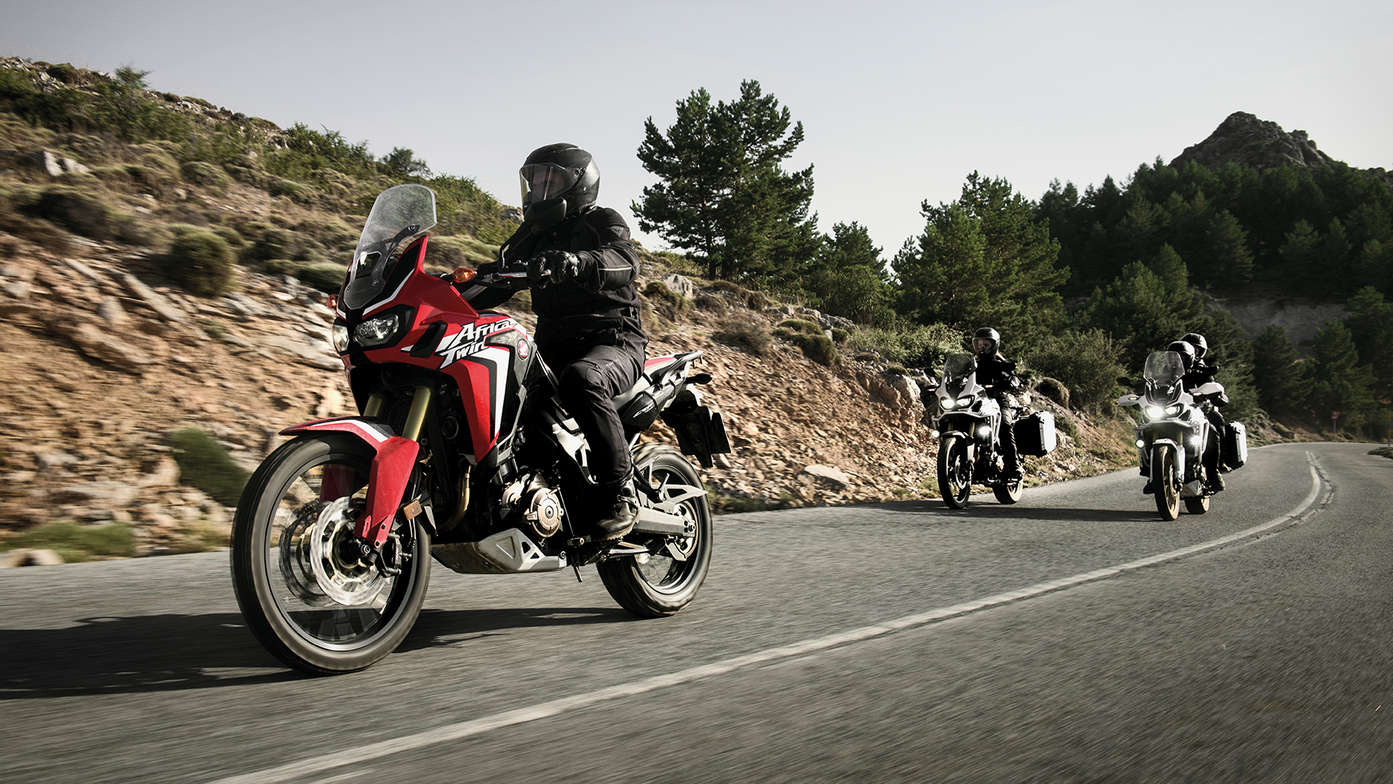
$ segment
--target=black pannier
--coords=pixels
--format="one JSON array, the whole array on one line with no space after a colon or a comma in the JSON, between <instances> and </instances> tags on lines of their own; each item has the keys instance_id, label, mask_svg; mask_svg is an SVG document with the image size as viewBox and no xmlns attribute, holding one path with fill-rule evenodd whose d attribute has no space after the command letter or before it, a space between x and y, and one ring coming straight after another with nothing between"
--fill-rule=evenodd
<instances>
[{"instance_id":1,"label":"black pannier","mask_svg":"<svg viewBox=\"0 0 1393 784\"><path fill-rule=\"evenodd\" d=\"M1019 454L1034 457L1043 457L1056 449L1057 441L1053 414L1048 411L1038 411L1017 420L1013 425Z\"/></svg>"},{"instance_id":2,"label":"black pannier","mask_svg":"<svg viewBox=\"0 0 1393 784\"><path fill-rule=\"evenodd\" d=\"M1221 456L1223 464L1231 469L1241 468L1246 462L1247 456L1246 426L1239 422L1235 421L1230 423L1221 441L1222 449Z\"/></svg>"},{"instance_id":3,"label":"black pannier","mask_svg":"<svg viewBox=\"0 0 1393 784\"><path fill-rule=\"evenodd\" d=\"M700 403L700 397L696 390L684 389L673 402L661 415L662 420L674 430L680 451L684 454L696 457L703 467L710 468L713 464L712 455L731 452L729 442L720 413Z\"/></svg>"}]
</instances>

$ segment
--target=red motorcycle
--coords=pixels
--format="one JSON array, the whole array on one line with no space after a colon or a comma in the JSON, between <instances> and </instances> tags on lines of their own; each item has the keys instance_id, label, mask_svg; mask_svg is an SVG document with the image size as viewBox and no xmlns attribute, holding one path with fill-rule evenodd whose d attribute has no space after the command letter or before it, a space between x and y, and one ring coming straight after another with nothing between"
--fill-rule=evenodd
<instances>
[{"instance_id":1,"label":"red motorcycle","mask_svg":"<svg viewBox=\"0 0 1393 784\"><path fill-rule=\"evenodd\" d=\"M337 299L332 336L361 415L303 423L281 432L294 437L268 456L248 482L239 502L232 535L231 563L237 600L250 628L267 649L291 667L320 674L364 669L393 651L413 626L425 597L432 558L457 572L494 574L555 571L594 563L607 590L622 607L643 618L674 614L693 600L710 567L712 519L701 477L682 454L693 455L704 466L730 446L719 414L703 404L695 386L711 382L710 374L690 372L700 351L648 359L639 382L614 400L630 440L640 509L633 532L608 543L586 535L598 511L586 438L557 401L555 378L516 319L473 309L457 285L521 288L531 285L525 272L503 271L486 277L462 268L446 279L423 271L429 230L436 222L434 193L422 185L398 185L377 196ZM639 435L660 417L675 430L679 447L638 443Z\"/></svg>"}]
</instances>

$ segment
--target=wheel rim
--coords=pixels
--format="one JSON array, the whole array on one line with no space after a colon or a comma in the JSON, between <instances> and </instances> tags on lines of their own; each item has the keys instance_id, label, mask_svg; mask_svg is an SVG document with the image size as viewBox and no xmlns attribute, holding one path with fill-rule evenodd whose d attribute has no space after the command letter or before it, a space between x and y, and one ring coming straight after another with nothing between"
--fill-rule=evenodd
<instances>
[{"instance_id":1,"label":"wheel rim","mask_svg":"<svg viewBox=\"0 0 1393 784\"><path fill-rule=\"evenodd\" d=\"M665 547L635 562L635 572L654 591L665 594L677 594L686 589L699 575L700 550L705 546L706 527L709 523L709 514L701 488L691 484L675 470L655 466L650 473L649 494L655 506L685 495L690 496L676 504L671 513L681 516L693 534L674 539L675 545L687 560L681 561L673 558Z\"/></svg>"},{"instance_id":2,"label":"wheel rim","mask_svg":"<svg viewBox=\"0 0 1393 784\"><path fill-rule=\"evenodd\" d=\"M961 440L957 440L953 443L949 458L949 482L954 498L960 502L965 502L970 495L971 479L971 465L968 459L966 444Z\"/></svg>"},{"instance_id":3,"label":"wheel rim","mask_svg":"<svg viewBox=\"0 0 1393 784\"><path fill-rule=\"evenodd\" d=\"M1174 476L1174 467L1175 461L1173 451L1166 449L1162 463L1163 487L1164 496L1168 509L1173 516L1178 515L1180 498L1179 497L1179 489L1176 484Z\"/></svg>"},{"instance_id":4,"label":"wheel rim","mask_svg":"<svg viewBox=\"0 0 1393 784\"><path fill-rule=\"evenodd\" d=\"M368 646L390 630L415 582L413 542L403 541L396 532L384 547L399 549L403 562L401 573L393 576L381 575L374 566L357 563L349 546L355 518L365 505L368 462L327 456L306 465L278 490L261 545L267 580L266 591L275 611L297 635L318 648L345 652Z\"/></svg>"}]
</instances>

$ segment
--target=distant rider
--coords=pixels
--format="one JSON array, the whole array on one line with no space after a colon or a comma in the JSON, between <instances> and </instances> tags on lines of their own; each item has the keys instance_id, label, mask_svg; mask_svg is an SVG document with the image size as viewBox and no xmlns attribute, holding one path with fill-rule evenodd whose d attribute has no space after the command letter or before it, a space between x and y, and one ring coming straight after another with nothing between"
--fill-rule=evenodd
<instances>
[{"instance_id":1,"label":"distant rider","mask_svg":"<svg viewBox=\"0 0 1393 784\"><path fill-rule=\"evenodd\" d=\"M996 329L987 326L977 330L972 339L972 346L976 359L976 381L985 387L1001 407L1002 414L999 431L1006 482L1022 479L1022 474L1013 426L1015 402L1010 393L1020 389L1021 384L1015 373L1016 363L1008 360L1000 352L1000 335Z\"/></svg>"},{"instance_id":2,"label":"distant rider","mask_svg":"<svg viewBox=\"0 0 1393 784\"><path fill-rule=\"evenodd\" d=\"M1170 343L1166 349L1180 354L1185 373L1182 377L1182 389L1193 394L1197 388L1213 381L1218 369L1199 361L1200 352L1192 341L1185 339ZM1207 483L1211 492L1218 492L1225 489L1225 484L1219 469L1221 445L1224 429L1218 429L1201 459L1205 471ZM1218 427L1214 422L1214 417L1211 413L1217 414L1216 407L1227 404L1227 398L1222 396L1205 400L1209 404L1201 407L1213 426ZM1187 338L1193 335L1204 339L1196 333L1190 333ZM1223 422L1222 416L1218 421Z\"/></svg>"},{"instance_id":3,"label":"distant rider","mask_svg":"<svg viewBox=\"0 0 1393 784\"><path fill-rule=\"evenodd\" d=\"M1190 381L1195 381L1195 386L1215 381L1218 371L1217 363L1208 363L1208 344L1206 338L1200 333L1191 332L1183 336L1181 340L1191 344L1195 350L1195 359L1192 371L1194 379L1187 379L1187 388L1191 386ZM1228 399L1215 400L1213 405L1206 410L1206 415L1212 426L1218 430L1221 439L1227 438L1230 427L1219 408L1228 405ZM1217 483L1219 489L1223 489L1223 482L1220 478Z\"/></svg>"},{"instance_id":4,"label":"distant rider","mask_svg":"<svg viewBox=\"0 0 1393 784\"><path fill-rule=\"evenodd\" d=\"M641 375L647 339L639 319L639 298L633 283L639 272L639 260L626 223L616 210L595 206L600 176L591 154L574 145L562 143L542 147L529 154L520 170L524 222L500 247L498 260L479 267L481 275L525 266L534 285L532 303L539 320L534 337L543 357L558 379L560 402L580 426L591 448L591 467L598 486L599 532L604 539L620 538L632 529L637 515L632 463L623 427L612 398L630 388ZM512 294L505 289L472 286L465 292L477 308L496 307Z\"/></svg>"}]
</instances>

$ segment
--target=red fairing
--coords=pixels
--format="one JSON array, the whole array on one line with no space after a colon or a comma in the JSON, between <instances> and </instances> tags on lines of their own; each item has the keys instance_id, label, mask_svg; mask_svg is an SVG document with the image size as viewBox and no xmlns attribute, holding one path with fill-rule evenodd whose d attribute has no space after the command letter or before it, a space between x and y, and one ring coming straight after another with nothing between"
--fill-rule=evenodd
<instances>
[{"instance_id":1,"label":"red fairing","mask_svg":"<svg viewBox=\"0 0 1393 784\"><path fill-rule=\"evenodd\" d=\"M509 331L523 332L516 320L502 314L475 311L449 282L425 272L423 267L425 243L424 238L406 252L406 257L415 252L415 268L392 298L375 305L366 313L376 313L398 305L408 305L415 309L411 327L397 345L363 352L375 364L406 364L443 372L455 380L466 414L476 462L483 459L494 448L499 434L502 405L515 356L513 347L486 345L487 339ZM430 355L415 358L409 352L435 322L445 322L446 330ZM519 341L521 345L528 340L524 334Z\"/></svg>"},{"instance_id":2,"label":"red fairing","mask_svg":"<svg viewBox=\"0 0 1393 784\"><path fill-rule=\"evenodd\" d=\"M380 547L386 540L397 511L401 506L406 487L419 451L419 444L412 440L395 436L388 439L379 449L372 463L369 479L369 495L366 513L357 523L355 535L375 547Z\"/></svg>"}]
</instances>

